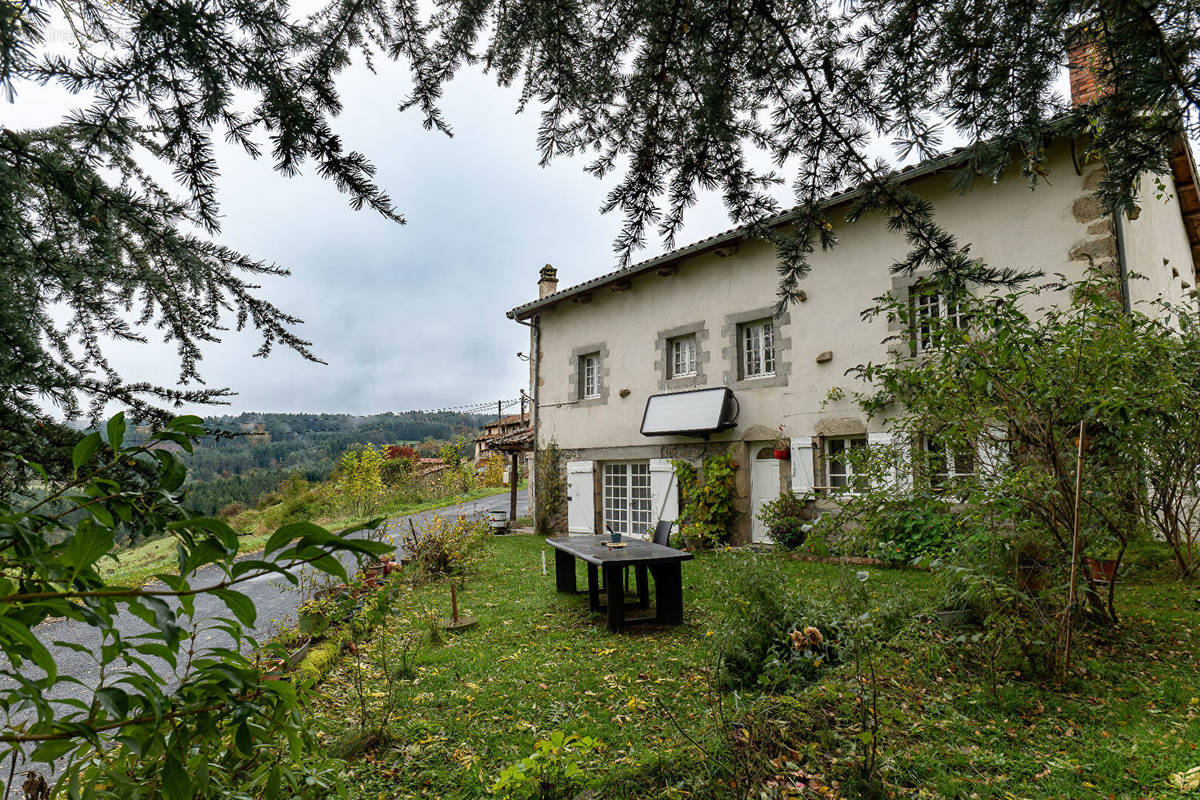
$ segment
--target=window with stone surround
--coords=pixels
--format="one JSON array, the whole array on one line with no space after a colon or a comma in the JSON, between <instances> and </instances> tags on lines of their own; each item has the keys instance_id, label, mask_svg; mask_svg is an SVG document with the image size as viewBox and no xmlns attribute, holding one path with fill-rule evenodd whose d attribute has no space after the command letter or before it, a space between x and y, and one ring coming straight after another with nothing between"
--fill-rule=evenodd
<instances>
[{"instance_id":1,"label":"window with stone surround","mask_svg":"<svg viewBox=\"0 0 1200 800\"><path fill-rule=\"evenodd\" d=\"M590 353L579 357L579 377L580 385L579 389L580 397L584 399L597 399L601 396L600 353Z\"/></svg>"},{"instance_id":2,"label":"window with stone surround","mask_svg":"<svg viewBox=\"0 0 1200 800\"><path fill-rule=\"evenodd\" d=\"M969 321L958 303L951 299L935 285L924 284L913 287L910 293L910 305L914 348L917 353L927 352L937 350L945 332L951 330L967 330Z\"/></svg>"},{"instance_id":3,"label":"window with stone surround","mask_svg":"<svg viewBox=\"0 0 1200 800\"><path fill-rule=\"evenodd\" d=\"M765 319L743 324L739 327L741 379L747 379L774 376L775 369L774 322L769 319Z\"/></svg>"},{"instance_id":4,"label":"window with stone surround","mask_svg":"<svg viewBox=\"0 0 1200 800\"><path fill-rule=\"evenodd\" d=\"M667 342L670 356L670 368L668 378L672 379L695 376L697 372L697 340L694 334L672 338Z\"/></svg>"}]
</instances>

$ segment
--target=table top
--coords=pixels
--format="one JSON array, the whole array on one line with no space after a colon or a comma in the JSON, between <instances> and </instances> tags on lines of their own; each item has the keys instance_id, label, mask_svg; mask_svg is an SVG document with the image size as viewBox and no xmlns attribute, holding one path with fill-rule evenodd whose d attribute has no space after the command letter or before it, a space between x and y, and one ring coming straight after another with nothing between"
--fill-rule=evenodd
<instances>
[{"instance_id":1,"label":"table top","mask_svg":"<svg viewBox=\"0 0 1200 800\"><path fill-rule=\"evenodd\" d=\"M679 562L693 559L692 553L647 541L633 538L622 538L627 546L618 548L610 548L604 545L610 538L606 535L575 534L571 535L550 537L545 540L553 548L568 553L596 566L631 565L639 564L646 565Z\"/></svg>"}]
</instances>

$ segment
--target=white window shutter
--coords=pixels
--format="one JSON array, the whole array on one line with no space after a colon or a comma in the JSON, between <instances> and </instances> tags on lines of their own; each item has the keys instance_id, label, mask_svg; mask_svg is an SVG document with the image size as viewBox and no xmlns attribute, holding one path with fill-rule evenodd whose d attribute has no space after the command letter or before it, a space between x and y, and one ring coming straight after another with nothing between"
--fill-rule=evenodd
<instances>
[{"instance_id":1,"label":"white window shutter","mask_svg":"<svg viewBox=\"0 0 1200 800\"><path fill-rule=\"evenodd\" d=\"M672 460L666 459L651 459L649 463L652 505L652 522L666 520L675 521L678 517L678 494L677 481ZM648 534L652 535L652 530L648 530Z\"/></svg>"},{"instance_id":2,"label":"white window shutter","mask_svg":"<svg viewBox=\"0 0 1200 800\"><path fill-rule=\"evenodd\" d=\"M576 461L567 463L567 478L568 532L573 533L595 533L595 506L594 461Z\"/></svg>"},{"instance_id":3,"label":"white window shutter","mask_svg":"<svg viewBox=\"0 0 1200 800\"><path fill-rule=\"evenodd\" d=\"M791 437L792 487L793 492L800 493L811 491L814 487L813 460L813 441L811 437L796 437Z\"/></svg>"}]
</instances>

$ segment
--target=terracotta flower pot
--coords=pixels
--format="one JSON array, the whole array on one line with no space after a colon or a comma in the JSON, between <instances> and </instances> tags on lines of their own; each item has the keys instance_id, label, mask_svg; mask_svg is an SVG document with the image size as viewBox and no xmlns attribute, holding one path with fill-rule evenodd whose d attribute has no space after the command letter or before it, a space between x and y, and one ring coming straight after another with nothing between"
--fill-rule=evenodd
<instances>
[{"instance_id":1,"label":"terracotta flower pot","mask_svg":"<svg viewBox=\"0 0 1200 800\"><path fill-rule=\"evenodd\" d=\"M1092 580L1097 582L1110 583L1116 580L1118 561L1114 559L1095 559L1088 557L1084 557L1084 563Z\"/></svg>"}]
</instances>

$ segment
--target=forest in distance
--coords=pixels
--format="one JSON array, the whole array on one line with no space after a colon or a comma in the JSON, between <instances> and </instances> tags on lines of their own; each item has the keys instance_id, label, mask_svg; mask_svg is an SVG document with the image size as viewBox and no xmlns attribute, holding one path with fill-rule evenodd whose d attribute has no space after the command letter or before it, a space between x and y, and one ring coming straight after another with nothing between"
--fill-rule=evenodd
<instances>
[{"instance_id":1,"label":"forest in distance","mask_svg":"<svg viewBox=\"0 0 1200 800\"><path fill-rule=\"evenodd\" d=\"M232 435L207 437L196 445L194 454L183 454L189 470L185 505L194 512L211 515L233 502L251 505L262 495L274 491L285 478L294 474L314 483L328 478L346 450L357 445L410 444L424 456L437 457L440 446L449 441L474 439L482 425L495 419L495 415L439 411L413 411L367 415L319 413L263 413L251 412L205 418L205 427ZM130 430L129 441L150 435L149 427Z\"/></svg>"}]
</instances>

